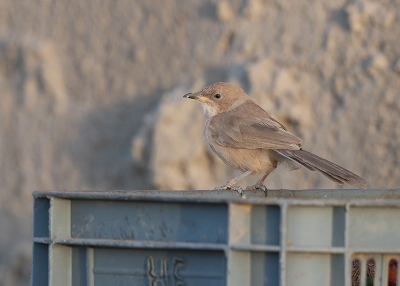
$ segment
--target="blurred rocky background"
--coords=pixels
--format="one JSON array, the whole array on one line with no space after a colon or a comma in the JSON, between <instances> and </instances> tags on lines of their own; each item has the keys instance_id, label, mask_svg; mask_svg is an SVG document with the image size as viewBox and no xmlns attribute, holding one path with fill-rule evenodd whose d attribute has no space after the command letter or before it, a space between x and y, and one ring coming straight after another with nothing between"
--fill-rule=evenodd
<instances>
[{"instance_id":1,"label":"blurred rocky background","mask_svg":"<svg viewBox=\"0 0 400 286\"><path fill-rule=\"evenodd\" d=\"M90 1L40 0L25 1L1 0L0 8L0 285L29 285L31 251L32 191L47 189L66 190L105 189L207 189L223 184L236 173L223 165L218 158L207 150L202 137L203 115L199 106L193 101L182 99L183 94L199 90L212 82L227 81L239 85L275 118L304 140L304 148L335 162L364 177L372 188L400 188L400 1L340 0L302 0L166 1L94 0ZM339 188L324 177L304 170L290 172L274 172L266 181L268 188Z\"/></svg>"}]
</instances>

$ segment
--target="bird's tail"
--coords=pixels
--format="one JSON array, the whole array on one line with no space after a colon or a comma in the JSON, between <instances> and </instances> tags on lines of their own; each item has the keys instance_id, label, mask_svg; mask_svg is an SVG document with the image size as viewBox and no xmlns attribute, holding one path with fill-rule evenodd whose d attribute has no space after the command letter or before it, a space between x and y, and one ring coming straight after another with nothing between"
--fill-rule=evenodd
<instances>
[{"instance_id":1,"label":"bird's tail","mask_svg":"<svg viewBox=\"0 0 400 286\"><path fill-rule=\"evenodd\" d=\"M367 187L367 183L364 179L344 168L318 156L304 150L274 150L279 154L300 164L310 170L313 171L317 170L331 180L339 184L347 183L354 186L359 188L366 189Z\"/></svg>"}]
</instances>

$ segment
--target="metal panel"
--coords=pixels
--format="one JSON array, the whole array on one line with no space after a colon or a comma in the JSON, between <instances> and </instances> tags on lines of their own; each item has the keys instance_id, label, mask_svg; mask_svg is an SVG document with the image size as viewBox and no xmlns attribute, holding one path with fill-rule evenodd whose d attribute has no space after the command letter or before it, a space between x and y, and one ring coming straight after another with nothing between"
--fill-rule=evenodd
<instances>
[{"instance_id":1,"label":"metal panel","mask_svg":"<svg viewBox=\"0 0 400 286\"><path fill-rule=\"evenodd\" d=\"M357 248L361 247L370 248L378 248L376 247L387 248L388 250L395 249L400 250L399 246L400 236L400 208L384 208L362 207L355 207L350 210L350 223L352 226L350 229L350 237L349 246Z\"/></svg>"},{"instance_id":2,"label":"metal panel","mask_svg":"<svg viewBox=\"0 0 400 286\"><path fill-rule=\"evenodd\" d=\"M332 246L332 227L333 207L329 206L325 207L294 206L290 208L289 206L287 219L288 223L288 231L286 243L288 246L313 247L328 247Z\"/></svg>"},{"instance_id":3,"label":"metal panel","mask_svg":"<svg viewBox=\"0 0 400 286\"><path fill-rule=\"evenodd\" d=\"M132 240L161 241L201 242L218 243L227 243L227 206L224 204L196 204L190 203L182 204L159 202L137 202L129 201L125 202L101 201L91 201L77 200L72 202L71 217L72 222L71 235L74 238L90 238Z\"/></svg>"},{"instance_id":4,"label":"metal panel","mask_svg":"<svg viewBox=\"0 0 400 286\"><path fill-rule=\"evenodd\" d=\"M331 265L330 254L303 253L289 253L287 257L287 281L288 285L292 286L317 285L330 285Z\"/></svg>"},{"instance_id":5,"label":"metal panel","mask_svg":"<svg viewBox=\"0 0 400 286\"><path fill-rule=\"evenodd\" d=\"M71 221L70 223L71 213L71 201L66 199L61 199L53 197L50 202L51 207L50 208L50 234L51 238L55 239L62 238L66 238L70 237Z\"/></svg>"},{"instance_id":6,"label":"metal panel","mask_svg":"<svg viewBox=\"0 0 400 286\"><path fill-rule=\"evenodd\" d=\"M250 252L238 251L232 251L229 253L228 266L228 285L233 286L251 285L251 256Z\"/></svg>"},{"instance_id":7,"label":"metal panel","mask_svg":"<svg viewBox=\"0 0 400 286\"><path fill-rule=\"evenodd\" d=\"M34 208L33 227L34 225L33 233L35 237L49 237L49 220L50 200L47 198L36 198L34 201Z\"/></svg>"},{"instance_id":8,"label":"metal panel","mask_svg":"<svg viewBox=\"0 0 400 286\"><path fill-rule=\"evenodd\" d=\"M280 285L279 281L280 281L279 269L280 271L279 262L279 252L252 252L251 255L251 285L275 286Z\"/></svg>"},{"instance_id":9,"label":"metal panel","mask_svg":"<svg viewBox=\"0 0 400 286\"><path fill-rule=\"evenodd\" d=\"M251 235L251 244L271 245L280 246L280 207L275 205L271 205L267 206L263 205L255 205L252 207L251 218L251 229L250 227Z\"/></svg>"},{"instance_id":10,"label":"metal panel","mask_svg":"<svg viewBox=\"0 0 400 286\"><path fill-rule=\"evenodd\" d=\"M48 244L33 242L33 255L34 259L32 262L31 285L40 285L47 286L49 281L48 272L49 274L49 248ZM41 238L45 240L49 240L49 216L50 202L48 198L35 198L34 203L33 228L33 234L34 238Z\"/></svg>"},{"instance_id":11,"label":"metal panel","mask_svg":"<svg viewBox=\"0 0 400 286\"><path fill-rule=\"evenodd\" d=\"M48 278L49 272L49 261L48 263L49 254L48 250L49 246L47 244L37 243L33 243L33 256L34 258L32 262L31 285L38 285L47 286L48 284L49 276Z\"/></svg>"},{"instance_id":12,"label":"metal panel","mask_svg":"<svg viewBox=\"0 0 400 286\"><path fill-rule=\"evenodd\" d=\"M49 274L49 286L72 286L72 248L58 244L50 244L50 253L49 257L50 261Z\"/></svg>"},{"instance_id":13,"label":"metal panel","mask_svg":"<svg viewBox=\"0 0 400 286\"><path fill-rule=\"evenodd\" d=\"M206 251L183 251L173 250L169 251L157 250L123 249L98 248L94 250L94 284L99 286L118 285L124 286L139 285L184 285L201 286L205 285L216 286L221 286L226 285L226 262L224 252Z\"/></svg>"}]
</instances>

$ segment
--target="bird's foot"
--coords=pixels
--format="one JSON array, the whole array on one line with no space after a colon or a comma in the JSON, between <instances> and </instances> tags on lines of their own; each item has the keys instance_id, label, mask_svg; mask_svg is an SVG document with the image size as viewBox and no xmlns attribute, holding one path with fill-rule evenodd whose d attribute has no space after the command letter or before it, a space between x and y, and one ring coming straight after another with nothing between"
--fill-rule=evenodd
<instances>
[{"instance_id":1,"label":"bird's foot","mask_svg":"<svg viewBox=\"0 0 400 286\"><path fill-rule=\"evenodd\" d=\"M236 191L240 194L242 198L246 198L246 194L245 196L244 191L242 188L242 187L234 185L232 186L223 185L225 186L215 187L214 190L231 190Z\"/></svg>"},{"instance_id":2,"label":"bird's foot","mask_svg":"<svg viewBox=\"0 0 400 286\"><path fill-rule=\"evenodd\" d=\"M260 190L264 192L266 195L267 193L267 189L265 185L261 184L254 184L256 185L248 186L246 189L246 190L251 191L256 191Z\"/></svg>"}]
</instances>

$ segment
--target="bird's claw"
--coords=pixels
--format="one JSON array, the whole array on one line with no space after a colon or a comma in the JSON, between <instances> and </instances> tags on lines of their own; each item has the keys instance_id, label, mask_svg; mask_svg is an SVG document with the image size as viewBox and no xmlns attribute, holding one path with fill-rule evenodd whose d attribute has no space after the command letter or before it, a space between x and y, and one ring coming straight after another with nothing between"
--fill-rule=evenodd
<instances>
[{"instance_id":1,"label":"bird's claw","mask_svg":"<svg viewBox=\"0 0 400 286\"><path fill-rule=\"evenodd\" d=\"M246 194L245 196L243 188L239 186L234 185L232 186L227 186L215 187L214 190L231 190L236 191L240 194L242 198L246 198Z\"/></svg>"},{"instance_id":2,"label":"bird's claw","mask_svg":"<svg viewBox=\"0 0 400 286\"><path fill-rule=\"evenodd\" d=\"M254 184L256 185L249 186L245 189L247 190L250 191L256 191L260 190L263 191L266 195L267 191L266 185L265 187L263 184Z\"/></svg>"}]
</instances>

